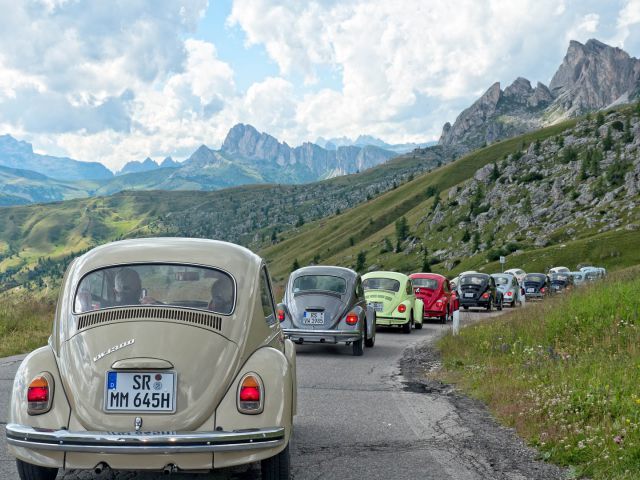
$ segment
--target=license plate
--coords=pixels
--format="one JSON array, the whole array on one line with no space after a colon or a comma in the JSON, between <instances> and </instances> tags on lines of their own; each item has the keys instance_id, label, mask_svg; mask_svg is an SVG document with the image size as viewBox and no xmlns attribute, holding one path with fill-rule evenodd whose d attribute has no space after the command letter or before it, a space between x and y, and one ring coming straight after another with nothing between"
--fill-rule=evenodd
<instances>
[{"instance_id":1,"label":"license plate","mask_svg":"<svg viewBox=\"0 0 640 480\"><path fill-rule=\"evenodd\" d=\"M303 315L303 324L312 325L320 325L324 324L324 312L315 312L305 311Z\"/></svg>"},{"instance_id":2,"label":"license plate","mask_svg":"<svg viewBox=\"0 0 640 480\"><path fill-rule=\"evenodd\" d=\"M105 394L105 411L124 412L175 412L176 382L176 374L172 372L123 372L107 371Z\"/></svg>"},{"instance_id":3,"label":"license plate","mask_svg":"<svg viewBox=\"0 0 640 480\"><path fill-rule=\"evenodd\" d=\"M533 293L535 292L535 288L527 288L527 293Z\"/></svg>"},{"instance_id":4,"label":"license plate","mask_svg":"<svg viewBox=\"0 0 640 480\"><path fill-rule=\"evenodd\" d=\"M370 304L374 310L374 311L378 312L382 312L383 310L383 303L381 302L371 302Z\"/></svg>"},{"instance_id":5,"label":"license plate","mask_svg":"<svg viewBox=\"0 0 640 480\"><path fill-rule=\"evenodd\" d=\"M464 297L467 298L473 298L474 296L474 294L472 293L464 293Z\"/></svg>"}]
</instances>

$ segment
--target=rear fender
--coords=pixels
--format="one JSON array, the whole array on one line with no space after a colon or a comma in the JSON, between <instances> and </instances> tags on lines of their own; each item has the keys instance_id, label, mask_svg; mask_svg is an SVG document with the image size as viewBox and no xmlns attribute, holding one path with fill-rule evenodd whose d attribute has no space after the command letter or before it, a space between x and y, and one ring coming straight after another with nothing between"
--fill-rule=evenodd
<instances>
[{"instance_id":1,"label":"rear fender","mask_svg":"<svg viewBox=\"0 0 640 480\"><path fill-rule=\"evenodd\" d=\"M416 299L415 303L414 304L414 321L417 323L421 323L423 322L424 302L420 299Z\"/></svg>"},{"instance_id":2,"label":"rear fender","mask_svg":"<svg viewBox=\"0 0 640 480\"><path fill-rule=\"evenodd\" d=\"M215 452L214 457L214 468L223 468L257 461L274 456L284 449L290 438L292 427L292 419L296 408L295 375L295 362L292 366L289 358L295 358L291 341L289 347L285 346L284 353L272 347L264 347L259 349L251 356L240 370L216 410L216 428L228 431L267 427L285 427L285 444L274 448L252 450L241 452ZM246 374L252 372L260 376L264 386L264 409L262 413L255 415L250 415L239 413L237 405L237 398L240 380ZM287 348L291 349L288 357Z\"/></svg>"},{"instance_id":3,"label":"rear fender","mask_svg":"<svg viewBox=\"0 0 640 480\"><path fill-rule=\"evenodd\" d=\"M34 427L49 429L55 429L68 428L70 413L70 407L61 380L55 356L51 347L47 345L34 351L25 358L18 369L14 380L9 417L9 422ZM53 379L53 402L50 410L46 413L38 415L28 415L27 410L27 389L32 379L43 372L49 373ZM9 452L19 459L32 464L48 467L59 468L63 467L64 453L58 452L37 451L8 445Z\"/></svg>"}]
</instances>

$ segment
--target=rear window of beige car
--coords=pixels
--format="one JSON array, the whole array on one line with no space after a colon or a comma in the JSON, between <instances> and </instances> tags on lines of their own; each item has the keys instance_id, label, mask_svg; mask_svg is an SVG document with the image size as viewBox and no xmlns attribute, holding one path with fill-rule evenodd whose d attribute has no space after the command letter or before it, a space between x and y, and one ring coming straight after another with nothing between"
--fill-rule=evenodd
<instances>
[{"instance_id":1,"label":"rear window of beige car","mask_svg":"<svg viewBox=\"0 0 640 480\"><path fill-rule=\"evenodd\" d=\"M231 314L235 306L236 293L234 279L227 273L216 269L198 266L173 264L135 264L110 267L94 271L83 277L78 286L74 302L74 313L81 313L115 307L145 305L158 305L206 310L226 315Z\"/></svg>"}]
</instances>

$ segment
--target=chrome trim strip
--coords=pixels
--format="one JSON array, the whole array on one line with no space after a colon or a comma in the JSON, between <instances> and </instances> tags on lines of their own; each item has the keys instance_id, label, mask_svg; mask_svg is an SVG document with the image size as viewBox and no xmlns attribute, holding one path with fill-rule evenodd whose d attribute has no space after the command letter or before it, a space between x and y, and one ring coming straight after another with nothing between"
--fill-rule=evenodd
<instances>
[{"instance_id":1,"label":"chrome trim strip","mask_svg":"<svg viewBox=\"0 0 640 480\"><path fill-rule=\"evenodd\" d=\"M175 432L98 432L94 431L72 432L65 430L55 430L37 429L27 426L9 423L6 427L7 443L14 446L37 450L113 454L137 454L184 453L241 451L277 447L283 445L285 440L285 428L279 427L244 430L238 431L188 432L181 433Z\"/></svg>"}]
</instances>

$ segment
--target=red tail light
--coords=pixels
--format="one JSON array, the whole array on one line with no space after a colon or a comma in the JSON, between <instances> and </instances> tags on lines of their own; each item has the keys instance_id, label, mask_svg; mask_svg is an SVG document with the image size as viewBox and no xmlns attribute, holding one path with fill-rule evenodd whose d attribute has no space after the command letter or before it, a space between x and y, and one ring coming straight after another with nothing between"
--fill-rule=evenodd
<instances>
[{"instance_id":1,"label":"red tail light","mask_svg":"<svg viewBox=\"0 0 640 480\"><path fill-rule=\"evenodd\" d=\"M51 407L53 394L53 379L47 374L41 374L33 379L29 385L27 392L27 398L28 404L27 406L28 414L35 415L45 413L49 411Z\"/></svg>"},{"instance_id":2,"label":"red tail light","mask_svg":"<svg viewBox=\"0 0 640 480\"><path fill-rule=\"evenodd\" d=\"M544 293L545 292L545 288L543 286L540 290L541 293Z\"/></svg>"},{"instance_id":3,"label":"red tail light","mask_svg":"<svg viewBox=\"0 0 640 480\"><path fill-rule=\"evenodd\" d=\"M482 296L483 299L488 299L490 295L489 294L488 292L485 292Z\"/></svg>"},{"instance_id":4,"label":"red tail light","mask_svg":"<svg viewBox=\"0 0 640 480\"><path fill-rule=\"evenodd\" d=\"M400 304L397 309L399 311L397 312L404 313L406 310L406 306L404 304Z\"/></svg>"},{"instance_id":5,"label":"red tail light","mask_svg":"<svg viewBox=\"0 0 640 480\"><path fill-rule=\"evenodd\" d=\"M514 294L510 291L506 293L506 296L510 297Z\"/></svg>"},{"instance_id":6,"label":"red tail light","mask_svg":"<svg viewBox=\"0 0 640 480\"><path fill-rule=\"evenodd\" d=\"M353 325L357 324L358 320L358 316L354 313L349 313L346 318L346 323L349 325Z\"/></svg>"},{"instance_id":7,"label":"red tail light","mask_svg":"<svg viewBox=\"0 0 640 480\"><path fill-rule=\"evenodd\" d=\"M285 314L284 310L280 309L277 312L277 316L279 321L282 322L285 320Z\"/></svg>"},{"instance_id":8,"label":"red tail light","mask_svg":"<svg viewBox=\"0 0 640 480\"><path fill-rule=\"evenodd\" d=\"M238 391L238 412L246 414L258 414L262 412L264 407L264 391L260 377L256 374L250 373L244 376L240 383Z\"/></svg>"}]
</instances>

